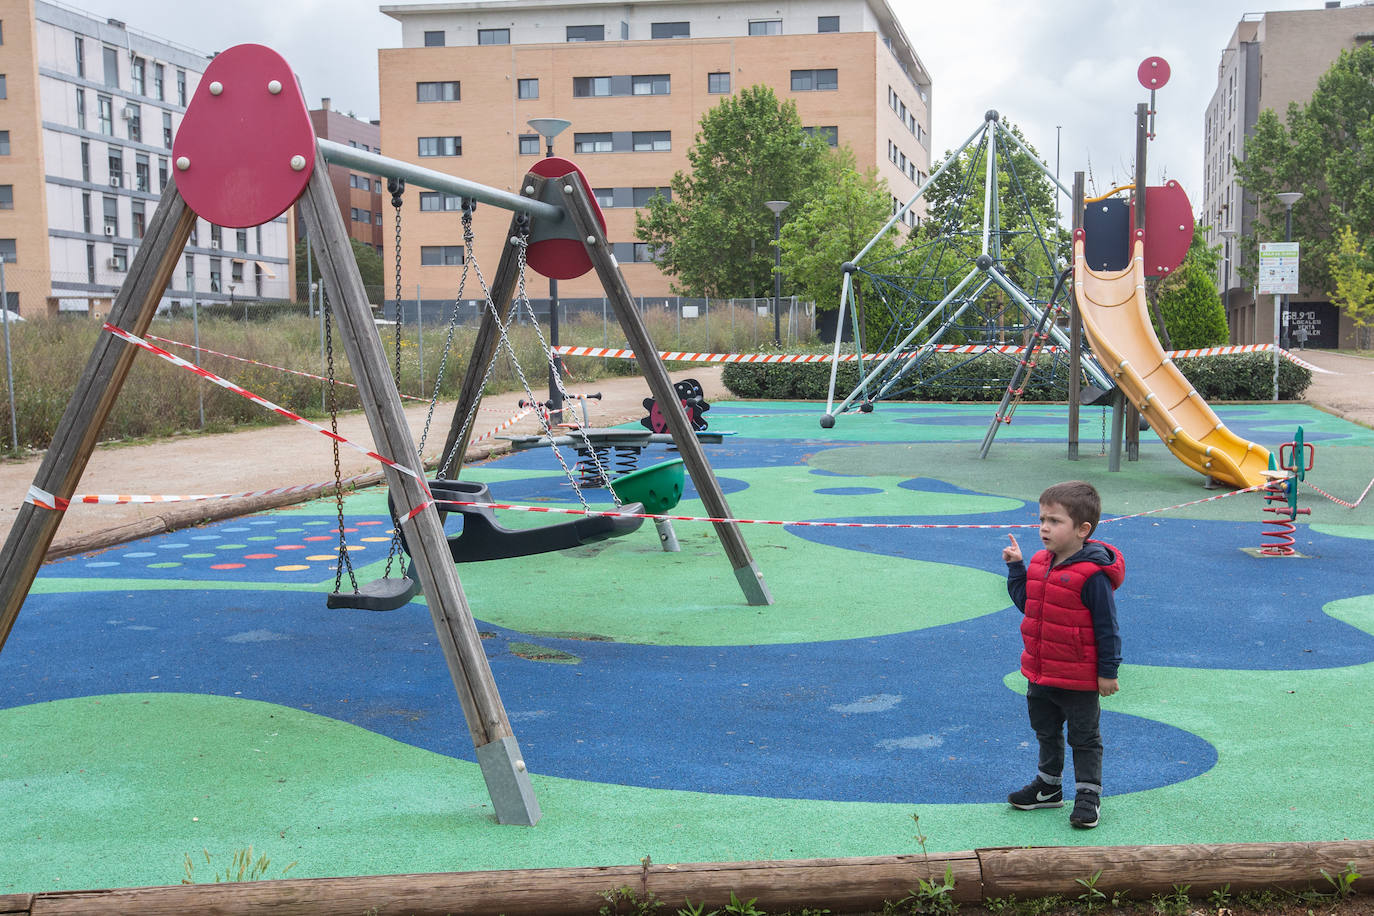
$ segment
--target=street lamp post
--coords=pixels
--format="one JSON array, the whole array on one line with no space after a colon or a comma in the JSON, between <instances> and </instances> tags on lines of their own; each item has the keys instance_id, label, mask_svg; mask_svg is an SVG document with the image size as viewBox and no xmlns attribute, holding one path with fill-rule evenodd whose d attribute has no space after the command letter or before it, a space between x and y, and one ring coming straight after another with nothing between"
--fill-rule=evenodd
<instances>
[{"instance_id":1,"label":"street lamp post","mask_svg":"<svg viewBox=\"0 0 1374 916\"><path fill-rule=\"evenodd\" d=\"M1232 321L1231 311L1229 307L1230 289L1230 279L1232 259L1232 243L1237 231L1232 228L1225 228L1218 231L1224 241L1223 271L1221 295L1229 329Z\"/></svg>"},{"instance_id":2,"label":"street lamp post","mask_svg":"<svg viewBox=\"0 0 1374 916\"><path fill-rule=\"evenodd\" d=\"M1279 399L1279 376L1280 314L1288 311L1289 294L1285 292L1282 296L1282 305L1281 309L1276 305L1273 322L1273 399L1276 403ZM1291 242L1292 228L1292 208L1304 195L1300 192L1281 192L1275 196L1285 208L1285 242Z\"/></svg>"},{"instance_id":3,"label":"street lamp post","mask_svg":"<svg viewBox=\"0 0 1374 916\"><path fill-rule=\"evenodd\" d=\"M555 118L531 118L526 123L543 137L546 143L545 158L553 158L553 141L556 136L570 126L571 122L565 119ZM549 388L550 424L561 423L562 397L558 382L557 372L558 356L551 355L549 370ZM549 281L549 304L550 346L556 348L559 344L558 290L557 280L551 277Z\"/></svg>"},{"instance_id":4,"label":"street lamp post","mask_svg":"<svg viewBox=\"0 0 1374 916\"><path fill-rule=\"evenodd\" d=\"M780 200L765 201L765 205L774 215L775 222L774 231L774 244L775 256L773 294L774 340L775 346L781 346L780 321L780 283L781 279L780 264L780 233L781 213L790 205L790 201Z\"/></svg>"}]
</instances>

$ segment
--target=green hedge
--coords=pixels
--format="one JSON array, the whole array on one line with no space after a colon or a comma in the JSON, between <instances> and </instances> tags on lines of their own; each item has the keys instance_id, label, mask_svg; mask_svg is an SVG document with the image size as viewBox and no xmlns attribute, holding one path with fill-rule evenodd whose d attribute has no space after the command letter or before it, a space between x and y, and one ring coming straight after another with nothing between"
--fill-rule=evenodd
<instances>
[{"instance_id":1,"label":"green hedge","mask_svg":"<svg viewBox=\"0 0 1374 916\"><path fill-rule=\"evenodd\" d=\"M928 378L908 399L936 401L1000 401L1009 377L1011 364L1004 358L989 353L972 360L952 354L937 354L928 361L922 373ZM1178 359L1175 364L1206 401L1267 400L1272 398L1273 364L1271 355L1260 353ZM829 393L830 363L795 364L753 364L731 363L724 368L723 382L736 397L761 400L825 400ZM1312 380L1310 371L1287 360L1281 360L1279 378L1280 398L1287 401L1300 398ZM1024 399L1034 401L1064 400L1067 391L1063 377L1052 378L1043 370L1033 375ZM836 390L842 395L852 391L859 381L858 367L853 363L841 363L837 371Z\"/></svg>"}]
</instances>

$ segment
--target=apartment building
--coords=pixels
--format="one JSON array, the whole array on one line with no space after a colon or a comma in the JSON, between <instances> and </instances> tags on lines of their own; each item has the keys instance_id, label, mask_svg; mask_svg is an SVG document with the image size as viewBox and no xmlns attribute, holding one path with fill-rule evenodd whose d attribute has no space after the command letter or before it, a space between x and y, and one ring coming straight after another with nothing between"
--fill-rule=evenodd
<instances>
[{"instance_id":1,"label":"apartment building","mask_svg":"<svg viewBox=\"0 0 1374 916\"><path fill-rule=\"evenodd\" d=\"M0 254L4 254L6 291L11 308L26 316L71 311L104 316L116 295L169 178L172 140L208 59L204 54L49 0L0 0ZM227 229L199 220L162 304L189 304L193 293L202 301L288 297L291 277L289 216L251 229Z\"/></svg>"},{"instance_id":2,"label":"apartment building","mask_svg":"<svg viewBox=\"0 0 1374 916\"><path fill-rule=\"evenodd\" d=\"M375 176L361 174L346 167L329 163L328 174L350 237L371 246L379 253L383 251L384 225L387 221L384 215L383 200L390 200L385 181ZM331 98L322 98L320 108L308 111L316 137L374 153L381 153L381 130L379 121L366 121L333 109ZM297 220L296 235L298 241L304 229L303 224Z\"/></svg>"},{"instance_id":3,"label":"apartment building","mask_svg":"<svg viewBox=\"0 0 1374 916\"><path fill-rule=\"evenodd\" d=\"M645 297L670 295L670 284L635 237L635 214L654 194L667 192L673 174L684 170L703 115L730 94L760 83L796 105L804 127L853 149L860 169L876 166L892 192L894 213L929 173L931 79L886 0L786 0L782 2L694 2L649 0L609 3L580 0L488 0L383 6L380 10L401 23L402 47L379 52L382 141L388 155L504 190L517 190L520 179L546 151L544 140L527 122L534 118L563 118L572 124L552 141L554 154L575 161L587 177L605 216L609 236L632 292ZM406 290L419 283L427 300L453 284L463 242L455 197L420 193L407 202L401 267ZM478 260L491 277L511 214L479 206L476 224ZM560 284L560 300L601 300L600 282L591 275Z\"/></svg>"},{"instance_id":4,"label":"apartment building","mask_svg":"<svg viewBox=\"0 0 1374 916\"><path fill-rule=\"evenodd\" d=\"M1217 86L1204 114L1204 188L1202 222L1210 225L1208 242L1223 248L1218 283L1226 307L1232 343L1255 343L1273 340L1274 296L1259 295L1240 277L1241 257L1239 239L1253 237L1256 230L1255 203L1246 200L1233 166L1233 158L1246 159L1246 139L1252 135L1260 112L1271 108L1285 121L1290 102L1307 103L1321 78L1342 51L1374 39L1374 3L1340 6L1339 0L1330 0L1323 9L1247 14L1236 27L1219 60ZM1319 290L1306 289L1290 298L1287 318L1281 317L1285 340L1288 329L1302 326L1307 333L1306 346L1353 346L1353 326Z\"/></svg>"}]
</instances>

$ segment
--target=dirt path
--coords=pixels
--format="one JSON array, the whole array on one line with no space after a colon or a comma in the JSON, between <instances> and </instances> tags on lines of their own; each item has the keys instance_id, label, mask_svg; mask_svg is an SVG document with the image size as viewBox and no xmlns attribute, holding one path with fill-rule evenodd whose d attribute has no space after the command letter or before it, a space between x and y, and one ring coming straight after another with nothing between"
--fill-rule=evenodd
<instances>
[{"instance_id":1,"label":"dirt path","mask_svg":"<svg viewBox=\"0 0 1374 916\"><path fill-rule=\"evenodd\" d=\"M1374 427L1374 359L1349 356L1322 350L1303 350L1296 353L1298 357L1327 372L1313 372L1312 383L1306 391L1306 400L1363 425Z\"/></svg>"},{"instance_id":2,"label":"dirt path","mask_svg":"<svg viewBox=\"0 0 1374 916\"><path fill-rule=\"evenodd\" d=\"M293 424L223 434L188 436L141 445L113 445L97 447L77 489L83 494L235 494L329 482L335 478L329 441L318 433ZM224 500L174 503L118 505L74 505L67 511L48 556L52 557L108 545L242 512L248 502L256 509L300 500L289 495L277 500ZM601 392L601 401L587 401L590 425L605 426L636 420L646 414L641 402L650 395L647 382L640 376L601 379L572 389L573 393ZM6 538L42 460L40 455L29 460L0 462L0 544ZM523 391L486 396L475 425L479 435L516 414ZM708 403L728 394L720 381L722 366L696 368L671 373L674 381L692 377L702 383ZM425 451L428 461L443 447L455 404L442 401L436 408ZM339 417L339 434L370 449L374 443L362 412ZM346 446L339 451L343 478L378 471L377 462ZM407 407L407 417L417 442L425 425L426 405ZM469 450L469 461L509 448L496 438ZM538 433L539 422L530 415L501 435Z\"/></svg>"}]
</instances>

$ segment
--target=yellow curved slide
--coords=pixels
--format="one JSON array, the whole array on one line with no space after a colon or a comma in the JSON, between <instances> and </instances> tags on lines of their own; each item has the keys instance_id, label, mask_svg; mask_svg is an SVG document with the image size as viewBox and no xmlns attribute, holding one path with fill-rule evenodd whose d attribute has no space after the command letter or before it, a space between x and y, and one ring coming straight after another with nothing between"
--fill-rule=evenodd
<instances>
[{"instance_id":1,"label":"yellow curved slide","mask_svg":"<svg viewBox=\"0 0 1374 916\"><path fill-rule=\"evenodd\" d=\"M1144 241L1135 239L1131 264L1125 270L1097 273L1086 266L1083 239L1081 235L1075 242L1074 287L1085 331L1093 353L1173 454L1183 463L1201 473L1240 488L1264 484L1261 472L1268 468L1269 450L1234 435L1220 420L1163 351L1151 323L1145 300Z\"/></svg>"}]
</instances>

